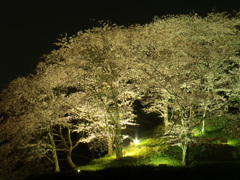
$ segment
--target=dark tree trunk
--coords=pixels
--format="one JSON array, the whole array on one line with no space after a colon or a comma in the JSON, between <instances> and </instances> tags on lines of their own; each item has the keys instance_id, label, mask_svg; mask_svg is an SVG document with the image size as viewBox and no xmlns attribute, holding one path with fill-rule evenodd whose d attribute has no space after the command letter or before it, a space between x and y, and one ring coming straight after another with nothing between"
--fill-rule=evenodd
<instances>
[{"instance_id":1,"label":"dark tree trunk","mask_svg":"<svg viewBox=\"0 0 240 180\"><path fill-rule=\"evenodd\" d=\"M119 122L116 124L116 135L115 133L116 137L115 143L116 147L116 158L118 159L122 158L123 154L122 156L122 141L121 126Z\"/></svg>"},{"instance_id":2,"label":"dark tree trunk","mask_svg":"<svg viewBox=\"0 0 240 180\"><path fill-rule=\"evenodd\" d=\"M76 168L77 166L73 163L71 153L72 155L72 151L68 151L66 154L67 161L70 167L72 168Z\"/></svg>"},{"instance_id":3,"label":"dark tree trunk","mask_svg":"<svg viewBox=\"0 0 240 180\"><path fill-rule=\"evenodd\" d=\"M49 134L48 132L50 142L52 146L52 155L55 166L55 172L58 172L56 173L60 172L59 162L58 159L56 147L53 136L52 128L50 126L49 130Z\"/></svg>"}]
</instances>

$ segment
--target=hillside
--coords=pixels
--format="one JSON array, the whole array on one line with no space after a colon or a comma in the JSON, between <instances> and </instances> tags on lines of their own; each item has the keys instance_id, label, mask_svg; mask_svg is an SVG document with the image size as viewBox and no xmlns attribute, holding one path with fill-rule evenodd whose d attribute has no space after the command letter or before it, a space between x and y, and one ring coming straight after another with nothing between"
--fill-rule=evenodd
<instances>
[{"instance_id":1,"label":"hillside","mask_svg":"<svg viewBox=\"0 0 240 180\"><path fill-rule=\"evenodd\" d=\"M32 177L29 179L56 178L63 177L75 179L93 179L97 178L114 179L125 179L140 178L144 176L160 178L177 178L182 177L186 179L199 179L203 178L208 179L226 177L224 178L239 179L240 162L239 149L239 141L229 140L229 144L220 142L219 140L204 145L192 146L189 150L188 161L189 159L189 165L185 167L181 166L181 151L179 147L175 146L168 146L163 138L148 138L146 139L140 139L138 144L130 143L128 146L124 147L124 157L118 160L113 156L105 156L91 161L88 165L80 166L73 171L69 172L63 172L59 174L49 174L36 177Z\"/></svg>"}]
</instances>

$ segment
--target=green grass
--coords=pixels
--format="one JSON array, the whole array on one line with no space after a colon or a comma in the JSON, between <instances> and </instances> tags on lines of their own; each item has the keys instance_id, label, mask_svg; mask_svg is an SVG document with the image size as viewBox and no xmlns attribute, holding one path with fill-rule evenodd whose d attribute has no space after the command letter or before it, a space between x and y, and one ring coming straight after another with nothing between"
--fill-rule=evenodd
<instances>
[{"instance_id":1,"label":"green grass","mask_svg":"<svg viewBox=\"0 0 240 180\"><path fill-rule=\"evenodd\" d=\"M138 145L131 144L123 149L123 158L117 160L115 155L111 156L107 156L100 158L92 160L88 165L78 167L77 169L84 171L97 171L106 169L110 168L129 167L154 166L159 166L164 165L176 167L181 167L181 148L174 146L169 146L165 144L163 139L159 138L149 138L147 139L142 139ZM230 139L224 143L220 143L212 142L212 144L207 145L194 146L190 148L189 160L193 162L198 161L215 159L219 161L224 160L231 159L234 152L236 158L240 156L236 154L239 152L235 150L240 146L240 141L236 139ZM229 144L229 148L225 146ZM230 146L235 146L231 148Z\"/></svg>"},{"instance_id":2,"label":"green grass","mask_svg":"<svg viewBox=\"0 0 240 180\"><path fill-rule=\"evenodd\" d=\"M111 156L107 156L100 158L92 160L90 164L83 166L78 167L78 169L86 171L95 171L102 170L110 168L127 167L154 166L159 166L164 165L176 167L181 167L181 150L179 147L167 145L164 139L157 137L152 137L154 138L140 139L138 144L136 145L132 143L123 149L123 158L116 160L115 155ZM211 127L205 128L205 133L201 132L201 127L196 127L193 131L193 136L204 142L205 140L205 144L198 145L190 147L189 155L189 159L190 163L196 163L207 160L216 159L220 161L224 159L229 159L232 155L234 160L240 158L239 146L240 147L240 139L232 139L227 135L223 133L221 129L217 126L213 126ZM226 147L227 144L230 147ZM220 151L220 153L215 153ZM215 121L213 124L215 125ZM231 150L230 145L232 148ZM222 155L225 154L225 156Z\"/></svg>"},{"instance_id":3,"label":"green grass","mask_svg":"<svg viewBox=\"0 0 240 180\"><path fill-rule=\"evenodd\" d=\"M206 119L205 122L205 130L204 132L200 131L202 130L202 126L201 124L197 127L194 128L192 132L193 132L192 136L195 137L200 138L204 138L209 140L213 140L212 143L217 144L226 144L230 146L236 147L240 146L240 140L232 137L230 133L223 132L224 126L224 122L225 124L227 120L220 117L216 117L218 118L208 119Z\"/></svg>"},{"instance_id":4,"label":"green grass","mask_svg":"<svg viewBox=\"0 0 240 180\"><path fill-rule=\"evenodd\" d=\"M111 162L115 160L115 156L106 156L104 157L92 160L90 164L83 166L78 167L77 169L79 169L85 171L96 171L104 169L108 167Z\"/></svg>"},{"instance_id":5,"label":"green grass","mask_svg":"<svg viewBox=\"0 0 240 180\"><path fill-rule=\"evenodd\" d=\"M228 139L227 143L225 143L231 146L236 147L240 146L240 140L238 139Z\"/></svg>"},{"instance_id":6,"label":"green grass","mask_svg":"<svg viewBox=\"0 0 240 180\"><path fill-rule=\"evenodd\" d=\"M115 155L111 156L106 156L101 158L95 159L89 164L84 166L81 166L76 169L79 169L85 171L95 171L102 170L106 168L119 167L133 166L133 167L149 165L154 166L158 166L162 164L172 166L178 166L180 165L179 161L170 157L165 154L164 155L164 151L168 149L168 146L164 144L164 140L159 138L150 138L146 139L141 139L138 145L131 144L123 149L123 158L118 160L115 157Z\"/></svg>"}]
</instances>

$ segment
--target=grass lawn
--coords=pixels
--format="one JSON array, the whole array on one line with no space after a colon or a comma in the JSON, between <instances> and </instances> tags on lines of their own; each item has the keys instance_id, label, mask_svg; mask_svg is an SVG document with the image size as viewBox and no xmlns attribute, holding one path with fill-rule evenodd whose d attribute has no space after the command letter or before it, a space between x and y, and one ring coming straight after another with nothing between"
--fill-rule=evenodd
<instances>
[{"instance_id":1,"label":"grass lawn","mask_svg":"<svg viewBox=\"0 0 240 180\"><path fill-rule=\"evenodd\" d=\"M149 138L147 139L140 139L139 144L131 144L123 149L123 158L118 160L114 156L107 156L93 160L87 165L78 167L74 170L69 172L62 172L58 174L48 174L37 176L33 176L28 179L58 179L60 178L77 179L122 179L152 178L167 178L199 179L219 179L240 180L240 157L239 141L235 140L230 140L222 142L216 142L199 146L193 147L189 149L189 158L191 162L189 166L185 167L181 166L181 151L179 147L166 145L165 140L161 138Z\"/></svg>"}]
</instances>

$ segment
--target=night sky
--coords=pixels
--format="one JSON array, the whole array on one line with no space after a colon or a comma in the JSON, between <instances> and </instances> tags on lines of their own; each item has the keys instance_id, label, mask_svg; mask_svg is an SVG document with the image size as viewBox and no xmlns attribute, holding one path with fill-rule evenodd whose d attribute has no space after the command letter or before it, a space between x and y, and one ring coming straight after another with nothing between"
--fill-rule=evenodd
<instances>
[{"instance_id":1,"label":"night sky","mask_svg":"<svg viewBox=\"0 0 240 180\"><path fill-rule=\"evenodd\" d=\"M63 1L32 1L27 2L22 1L0 0L0 18L1 26L0 30L1 36L0 59L0 89L6 86L8 82L19 76L23 76L33 72L42 55L47 53L56 48L53 43L57 41L56 39L61 37L60 34L74 35L78 31L90 28L97 25L97 20L108 20L119 25L143 24L151 22L154 16L159 16L167 14L186 14L193 11L203 16L210 12L214 9L221 12L224 11L240 10L240 2L237 0L213 0L203 1L193 0L189 1L173 0L147 0L143 1L133 0L113 0L109 1L99 0L78 0L73 1L69 0Z\"/></svg>"}]
</instances>

